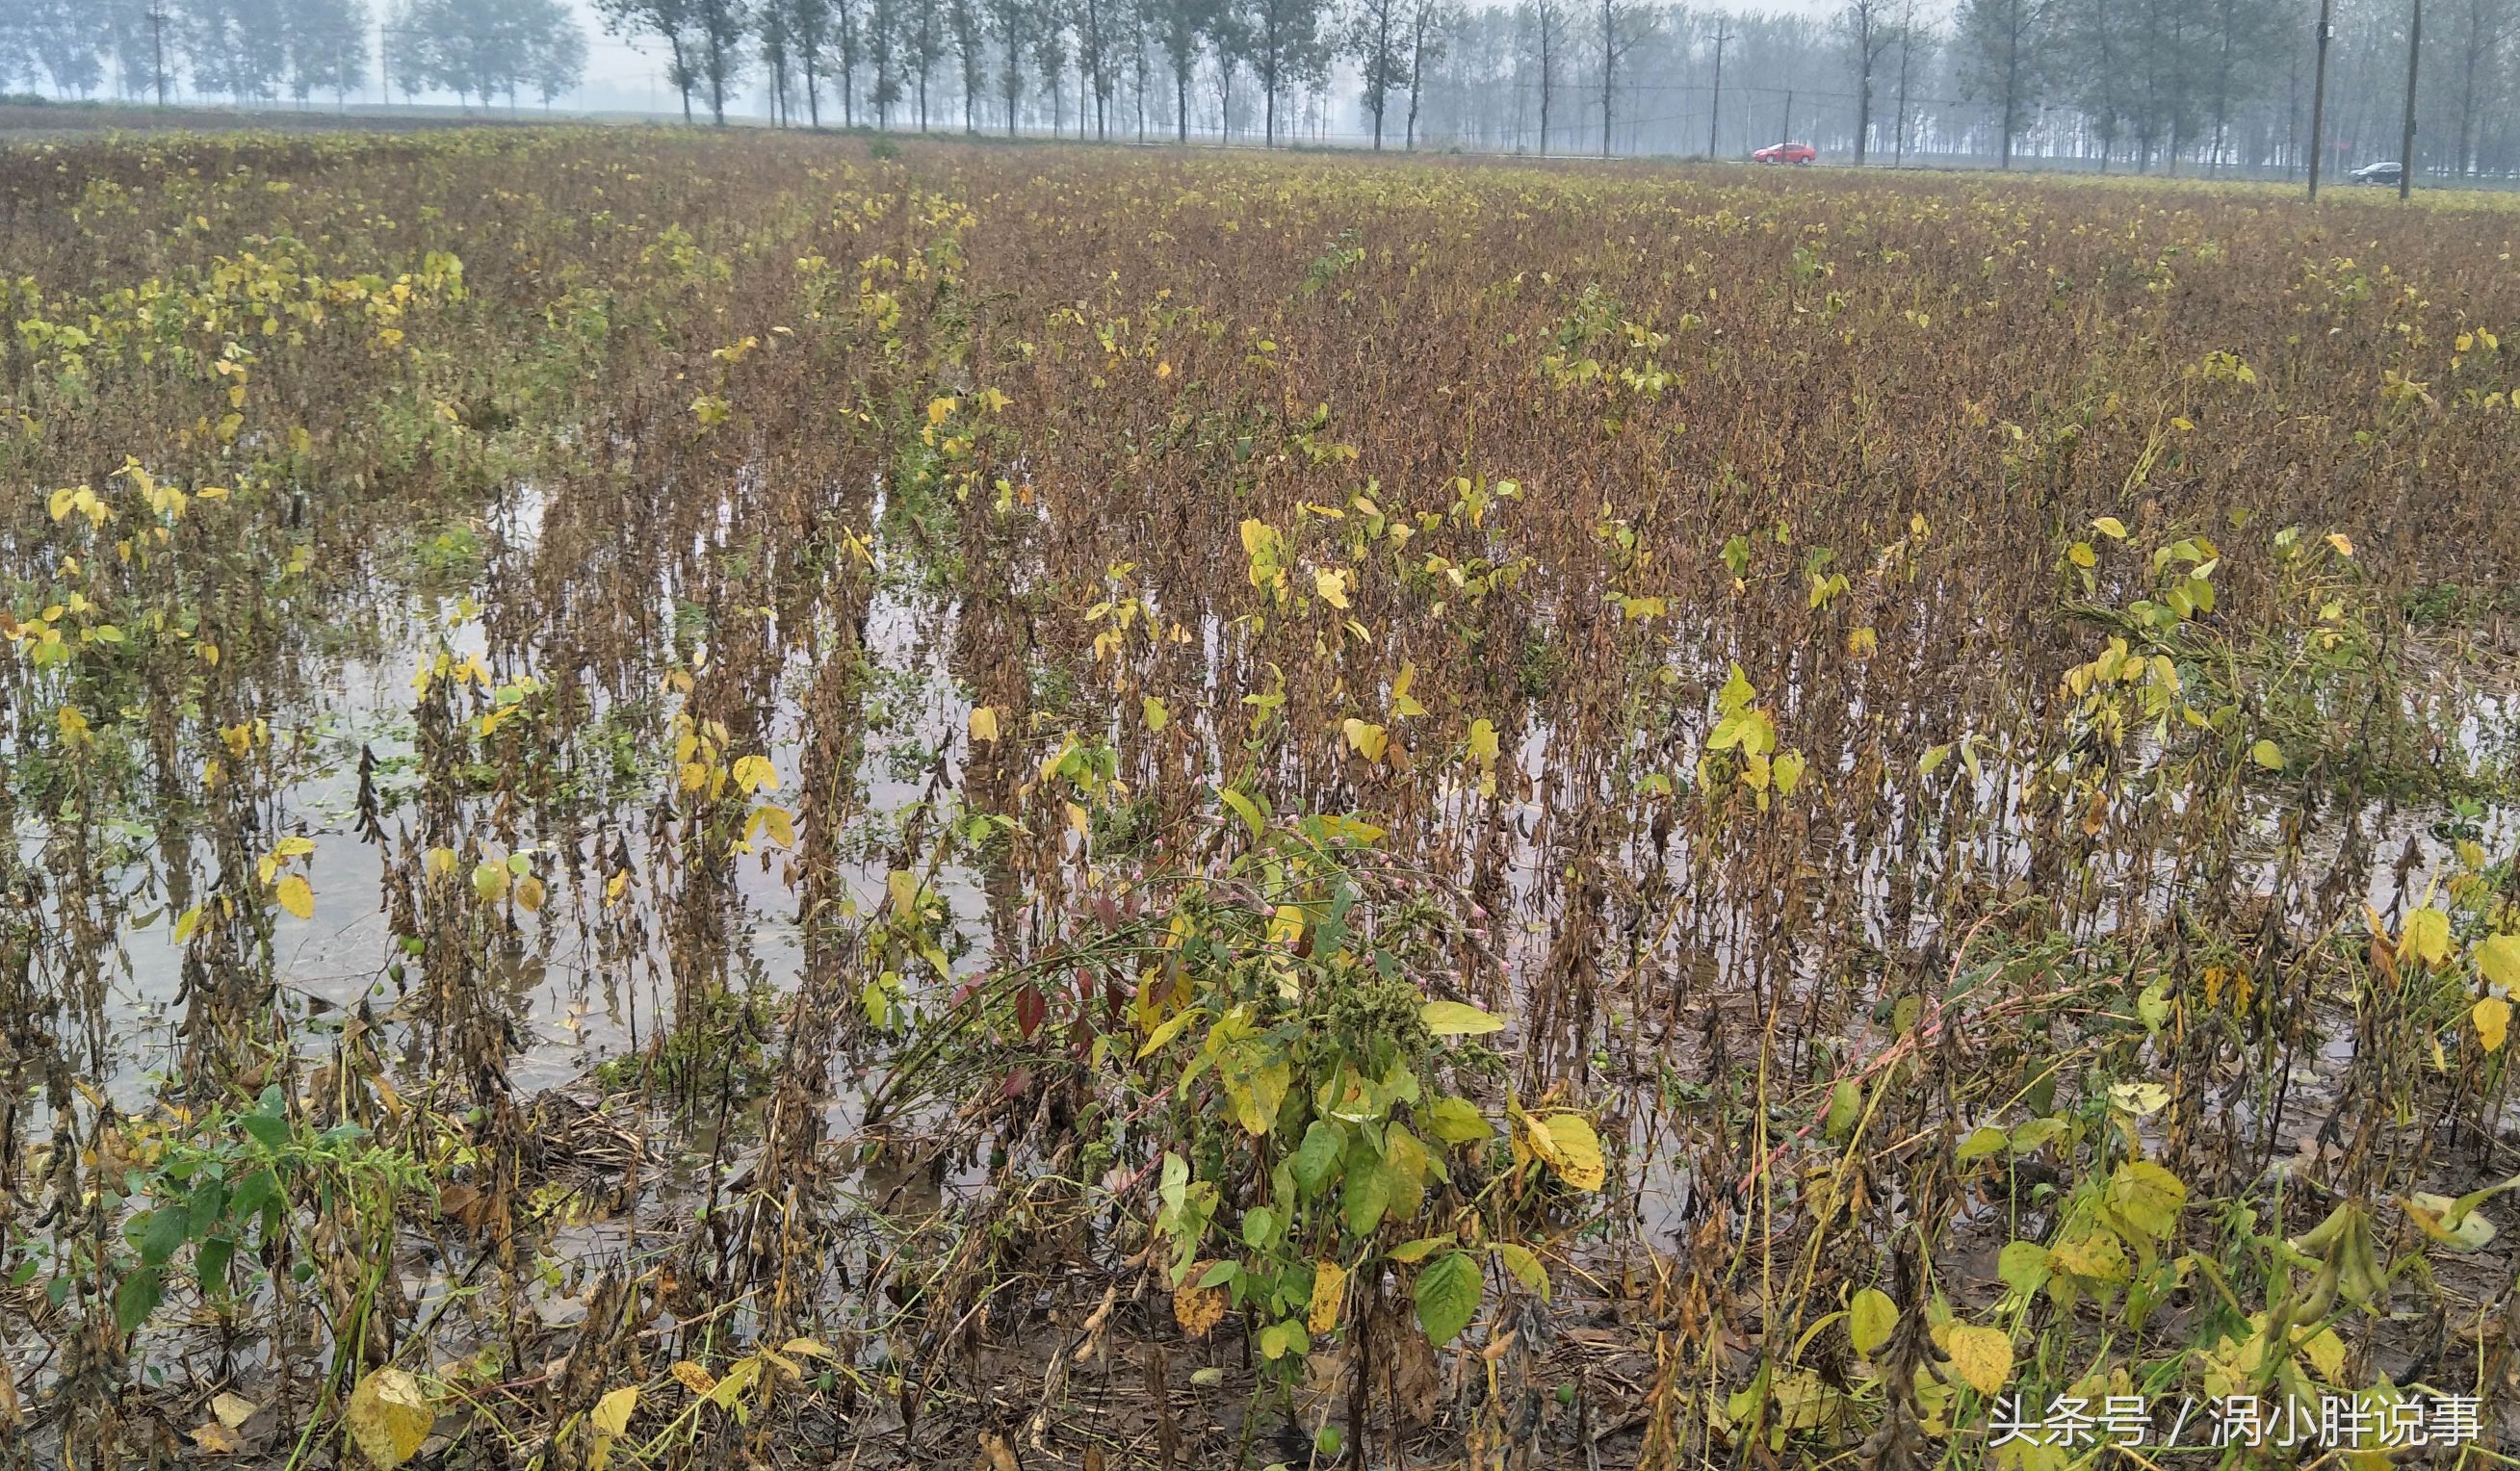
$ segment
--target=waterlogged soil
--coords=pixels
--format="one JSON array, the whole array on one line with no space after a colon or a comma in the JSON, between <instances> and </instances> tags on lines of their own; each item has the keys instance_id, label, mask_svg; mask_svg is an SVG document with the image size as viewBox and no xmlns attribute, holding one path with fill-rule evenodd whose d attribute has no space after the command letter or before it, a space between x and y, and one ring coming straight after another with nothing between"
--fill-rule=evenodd
<instances>
[{"instance_id":1,"label":"waterlogged soil","mask_svg":"<svg viewBox=\"0 0 2520 1471\"><path fill-rule=\"evenodd\" d=\"M2401 1206L2519 1173L2486 958L2514 882L2508 616L2520 548L2494 497L2514 439L2511 372L2474 331L2520 317L2494 209L2312 214L2245 190L1826 180L1746 186L1730 173L1372 165L570 133L73 146L17 161L1 242L41 286L11 298L9 483L7 758L16 859L0 1229L3 1465L217 1457L356 1462L350 1388L399 1366L428 1398L424 1462L1038 1466L1735 1464L1765 1454L1884 1463L1885 1395L1971 1465L1984 1399L1917 1401L1954 1323L2000 1323L2049 1391L2099 1338L2182 1389L2318 1264L2255 1265L2344 1203L2371 1211L2401 1295L2347 1323L2355 1375L2500 1394L2516 1239L2432 1246ZM1154 972L1080 957L1151 881L1262 835L1270 818L1352 818L1478 941L1446 982L1503 1019L1478 1105L1580 1112L1610 1146L1605 1189L1561 1189L1513 1133L1438 1215L1313 1248L1373 1264L1356 1314L1273 1369L1257 1304L1195 1330L1154 1223L1168 1151L1236 1195L1196 1257L1239 1255L1270 1172L1210 1166L1251 1143L1127 1012ZM425 1166L378 1222L310 1191L248 1291L121 1309L172 1152L267 1097L329 1148L380 1139ZM2208 1257L2142 1324L2116 1317L2134 1282L2045 1298L2006 1283L2006 1246L2069 1242L2109 1172L2163 1160L2187 1212L2143 1257ZM1428 1343L1406 1240L1475 1240L1469 1222L1545 1262L1540 1289L1492 1264L1475 1327ZM1820 1323L1870 1287L1913 1324L1891 1348ZM628 1444L601 1441L589 1406L635 1387ZM2420 962L2417 911L2452 916L2441 958ZM1974 1149L1979 1131L2054 1126L2046 1143ZM1168 1092L1205 1115L1145 1137Z\"/></svg>"}]
</instances>

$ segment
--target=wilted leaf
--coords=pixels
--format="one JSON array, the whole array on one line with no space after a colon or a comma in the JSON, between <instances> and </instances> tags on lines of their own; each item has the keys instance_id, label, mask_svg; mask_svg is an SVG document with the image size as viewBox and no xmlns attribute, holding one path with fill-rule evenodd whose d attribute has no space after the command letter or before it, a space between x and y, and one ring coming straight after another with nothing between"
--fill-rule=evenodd
<instances>
[{"instance_id":1,"label":"wilted leaf","mask_svg":"<svg viewBox=\"0 0 2520 1471\"><path fill-rule=\"evenodd\" d=\"M640 1399L640 1388L632 1386L614 1390L605 1395L590 1413L589 1422L601 1434L616 1438L624 1434Z\"/></svg>"},{"instance_id":2,"label":"wilted leaf","mask_svg":"<svg viewBox=\"0 0 2520 1471\"><path fill-rule=\"evenodd\" d=\"M2511 1009L2510 1003L2496 997L2487 997L2476 1002L2471 1010L2471 1018L2484 1048L2489 1052L2500 1050L2506 1041Z\"/></svg>"},{"instance_id":3,"label":"wilted leaf","mask_svg":"<svg viewBox=\"0 0 2520 1471\"><path fill-rule=\"evenodd\" d=\"M314 907L314 896L309 882L302 875L289 874L279 879L274 891L277 902L291 914L302 920L311 919Z\"/></svg>"},{"instance_id":4,"label":"wilted leaf","mask_svg":"<svg viewBox=\"0 0 2520 1471\"><path fill-rule=\"evenodd\" d=\"M1327 1334L1338 1325L1348 1273L1339 1263L1325 1259L1317 1262L1306 1319L1307 1326L1313 1334Z\"/></svg>"},{"instance_id":5,"label":"wilted leaf","mask_svg":"<svg viewBox=\"0 0 2520 1471\"><path fill-rule=\"evenodd\" d=\"M1958 1376L1983 1396L1992 1397L1999 1393L2010 1375L2013 1354L2010 1338L2001 1329L1962 1324L1952 1327L1946 1348Z\"/></svg>"},{"instance_id":6,"label":"wilted leaf","mask_svg":"<svg viewBox=\"0 0 2520 1471\"><path fill-rule=\"evenodd\" d=\"M2479 969L2486 980L2508 991L2520 990L2520 935L2497 934L2484 941L2477 949Z\"/></svg>"},{"instance_id":7,"label":"wilted leaf","mask_svg":"<svg viewBox=\"0 0 2520 1471\"><path fill-rule=\"evenodd\" d=\"M2119 1167L2108 1182L2105 1198L2121 1219L2136 1229L2157 1241L2169 1237L2187 1197L2186 1185L2164 1167L2150 1161L2137 1160Z\"/></svg>"},{"instance_id":8,"label":"wilted leaf","mask_svg":"<svg viewBox=\"0 0 2520 1471\"><path fill-rule=\"evenodd\" d=\"M2449 914L2427 904L2408 914L2404 927L2401 949L2402 953L2410 952L2419 957L2428 964L2438 966L2449 958L2451 946L2451 926Z\"/></svg>"},{"instance_id":9,"label":"wilted leaf","mask_svg":"<svg viewBox=\"0 0 2520 1471\"><path fill-rule=\"evenodd\" d=\"M694 1360L678 1360L670 1366L669 1373L695 1396L706 1397L714 1391L718 1379L707 1369Z\"/></svg>"},{"instance_id":10,"label":"wilted leaf","mask_svg":"<svg viewBox=\"0 0 2520 1471\"><path fill-rule=\"evenodd\" d=\"M1203 1338L1221 1322L1229 1305L1229 1294L1224 1287L1201 1287L1196 1283L1210 1264L1197 1264L1192 1267L1192 1274L1174 1290L1172 1304L1175 1318L1187 1337L1193 1339Z\"/></svg>"},{"instance_id":11,"label":"wilted leaf","mask_svg":"<svg viewBox=\"0 0 2520 1471\"><path fill-rule=\"evenodd\" d=\"M373 1370L360 1379L347 1404L343 1419L349 1437L367 1458L382 1471L391 1471L410 1459L427 1440L435 1421L435 1412L417 1380L409 1372L391 1367Z\"/></svg>"},{"instance_id":12,"label":"wilted leaf","mask_svg":"<svg viewBox=\"0 0 2520 1471\"><path fill-rule=\"evenodd\" d=\"M2497 1235L2497 1228L2481 1210L2470 1208L2458 1213L2458 1203L2449 1197L2428 1192L2415 1192L2402 1201L2408 1216L2429 1237L2462 1253L2484 1249Z\"/></svg>"},{"instance_id":13,"label":"wilted leaf","mask_svg":"<svg viewBox=\"0 0 2520 1471\"><path fill-rule=\"evenodd\" d=\"M2111 1103L2138 1118L2146 1117L2167 1105L2172 1094L2165 1086L2155 1083L2126 1083L2112 1088L2110 1092Z\"/></svg>"},{"instance_id":14,"label":"wilted leaf","mask_svg":"<svg viewBox=\"0 0 2520 1471\"><path fill-rule=\"evenodd\" d=\"M1581 1192L1600 1189L1606 1181L1606 1169L1600 1141L1591 1123L1580 1115L1568 1113L1551 1116L1540 1126L1554 1146L1554 1152L1546 1156L1552 1170L1568 1184Z\"/></svg>"}]
</instances>

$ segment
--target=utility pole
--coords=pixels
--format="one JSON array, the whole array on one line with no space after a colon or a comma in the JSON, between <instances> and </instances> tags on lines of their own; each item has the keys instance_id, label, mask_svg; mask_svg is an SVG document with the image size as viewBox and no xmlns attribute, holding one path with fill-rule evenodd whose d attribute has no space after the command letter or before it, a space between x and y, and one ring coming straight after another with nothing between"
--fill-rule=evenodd
<instances>
[{"instance_id":1,"label":"utility pole","mask_svg":"<svg viewBox=\"0 0 2520 1471\"><path fill-rule=\"evenodd\" d=\"M158 107L163 109L166 105L166 78L163 61L162 30L165 17L162 5L153 4L149 14L152 31L154 79Z\"/></svg>"},{"instance_id":2,"label":"utility pole","mask_svg":"<svg viewBox=\"0 0 2520 1471\"><path fill-rule=\"evenodd\" d=\"M2405 107L2400 164L2399 196L2402 201L2409 199L2415 164L2416 106L2423 11L2422 0L2412 0Z\"/></svg>"},{"instance_id":3,"label":"utility pole","mask_svg":"<svg viewBox=\"0 0 2520 1471\"><path fill-rule=\"evenodd\" d=\"M1793 108L1794 91L1787 89L1785 96L1781 135L1779 139L1779 144L1789 144L1791 140L1791 119Z\"/></svg>"},{"instance_id":4,"label":"utility pole","mask_svg":"<svg viewBox=\"0 0 2520 1471\"><path fill-rule=\"evenodd\" d=\"M1720 20L1714 60L1713 94L1710 106L1710 128L1707 155L1710 160L1718 156L1718 130L1720 118L1721 80L1725 46L1733 35L1723 26L1728 22Z\"/></svg>"},{"instance_id":5,"label":"utility pole","mask_svg":"<svg viewBox=\"0 0 2520 1471\"><path fill-rule=\"evenodd\" d=\"M2323 115L2324 110L2324 88L2327 55L2334 28L2330 22L2331 0L2322 0L2316 34L2317 52L2310 146L2310 159L2308 181L2308 198L2315 201L2318 194L2324 147Z\"/></svg>"}]
</instances>

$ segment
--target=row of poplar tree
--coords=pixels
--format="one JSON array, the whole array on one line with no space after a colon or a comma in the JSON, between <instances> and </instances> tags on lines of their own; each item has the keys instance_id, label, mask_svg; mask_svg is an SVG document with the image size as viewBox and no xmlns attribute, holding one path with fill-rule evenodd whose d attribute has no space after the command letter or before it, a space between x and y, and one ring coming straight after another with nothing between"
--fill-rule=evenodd
<instances>
[{"instance_id":1,"label":"row of poplar tree","mask_svg":"<svg viewBox=\"0 0 2520 1471\"><path fill-rule=\"evenodd\" d=\"M0 0L0 89L19 84L71 98L108 94L131 101L223 100L243 105L340 103L376 83L406 98L449 92L467 102L517 104L523 97L547 106L576 89L586 70L587 35L563 0L402 0L373 14L363 0Z\"/></svg>"},{"instance_id":2,"label":"row of poplar tree","mask_svg":"<svg viewBox=\"0 0 2520 1471\"><path fill-rule=\"evenodd\" d=\"M2396 156L2417 0L2328 0L2334 21L2325 115L2313 127L2318 0L1837 0L1819 16L1706 9L1642 0L591 0L608 28L658 57L689 119L744 109L784 123L1068 131L1102 138L1344 136L1507 152L1731 155L1793 138L1851 161L1960 157L2215 171L2301 171L2315 148L2334 166ZM0 0L0 87L18 75L62 94L196 95L254 102L344 96L376 80L406 98L451 92L465 102L554 102L579 83L587 42L563 0L389 0L373 16L360 0ZM2520 0L2430 0L2416 99L2418 170L2439 178L2520 174Z\"/></svg>"}]
</instances>

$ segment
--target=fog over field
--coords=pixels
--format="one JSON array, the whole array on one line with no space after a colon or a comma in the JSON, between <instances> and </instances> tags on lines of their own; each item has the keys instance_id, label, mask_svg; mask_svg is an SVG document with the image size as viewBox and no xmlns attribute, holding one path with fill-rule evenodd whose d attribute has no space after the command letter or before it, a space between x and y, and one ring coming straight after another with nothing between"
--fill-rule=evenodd
<instances>
[{"instance_id":1,"label":"fog over field","mask_svg":"<svg viewBox=\"0 0 2520 1471\"><path fill-rule=\"evenodd\" d=\"M2412 139L2417 181L2501 184L2520 171L2520 0L2334 0L2324 77L2313 0L1815 0L1732 8L1623 0L23 0L0 17L0 79L42 95L345 108L388 103L499 111L557 110L924 132L988 131L1140 141L1338 144L1485 153L1744 156L1773 143L1810 143L1823 163L1992 165L2302 178L2315 156L2329 176L2396 159Z\"/></svg>"}]
</instances>

